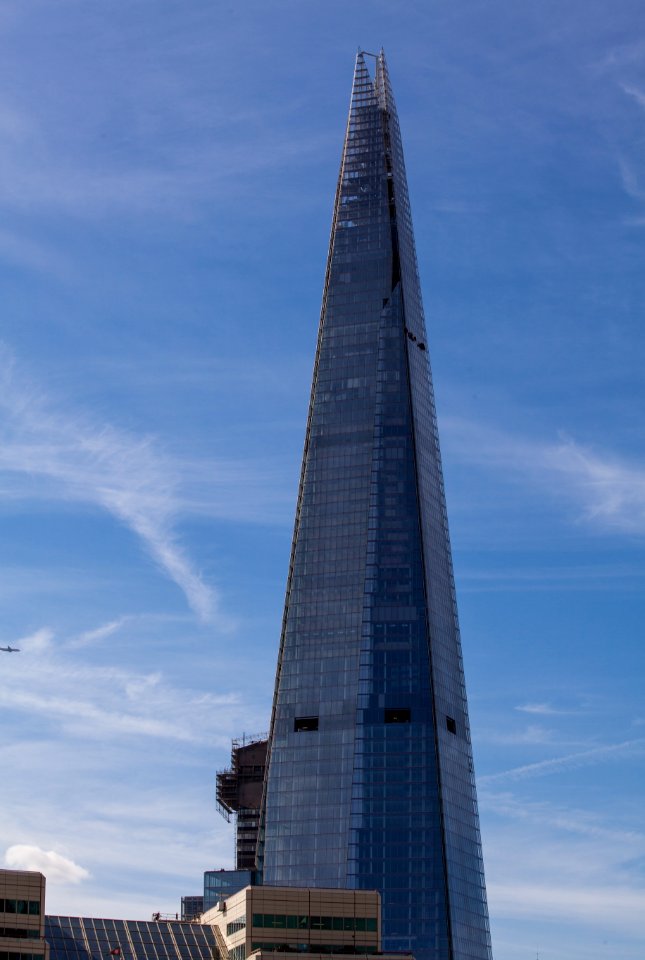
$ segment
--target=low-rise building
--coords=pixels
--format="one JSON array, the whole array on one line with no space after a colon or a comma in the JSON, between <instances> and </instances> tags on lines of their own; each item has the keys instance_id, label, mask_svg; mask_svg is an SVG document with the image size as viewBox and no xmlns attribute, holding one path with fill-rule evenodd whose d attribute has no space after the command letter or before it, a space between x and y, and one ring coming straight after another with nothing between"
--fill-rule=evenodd
<instances>
[{"instance_id":1,"label":"low-rise building","mask_svg":"<svg viewBox=\"0 0 645 960\"><path fill-rule=\"evenodd\" d=\"M390 954L381 954L380 895L375 891L332 889L305 889L288 887L250 886L222 901L200 917L201 924L210 924L214 931L218 960L246 960L252 955L257 960L268 954L275 960L281 955L308 954L307 960L328 959L330 954L360 955L366 957L389 958ZM395 954L397 960L409 955Z\"/></svg>"},{"instance_id":2,"label":"low-rise building","mask_svg":"<svg viewBox=\"0 0 645 960\"><path fill-rule=\"evenodd\" d=\"M0 960L49 960L48 946L44 938L44 928L45 878L40 872L7 870L1 869L0 874Z\"/></svg>"}]
</instances>

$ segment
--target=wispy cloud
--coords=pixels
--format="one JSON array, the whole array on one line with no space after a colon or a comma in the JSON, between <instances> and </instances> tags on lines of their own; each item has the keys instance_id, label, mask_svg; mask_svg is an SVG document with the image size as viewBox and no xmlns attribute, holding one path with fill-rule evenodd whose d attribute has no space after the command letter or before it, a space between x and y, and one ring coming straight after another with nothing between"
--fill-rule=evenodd
<instances>
[{"instance_id":1,"label":"wispy cloud","mask_svg":"<svg viewBox=\"0 0 645 960\"><path fill-rule=\"evenodd\" d=\"M44 652L50 648L55 633L49 627L44 627L26 636L19 638L16 644L22 652L37 654Z\"/></svg>"},{"instance_id":2,"label":"wispy cloud","mask_svg":"<svg viewBox=\"0 0 645 960\"><path fill-rule=\"evenodd\" d=\"M487 849L487 888L493 917L520 919L526 923L539 918L546 931L555 918L573 930L580 921L589 929L635 934L642 937L645 933L645 916L637 904L643 902L644 891L638 861L645 851L645 836L641 830L629 828L630 818L614 804L597 812L589 807L568 806L563 802L538 801L529 796L483 789L479 796L481 812L489 831ZM641 826L639 810L633 820ZM560 939L565 931L560 925L558 932ZM632 955L616 949L616 955ZM517 849L524 851L522 857L517 856ZM567 950L567 957L578 955Z\"/></svg>"},{"instance_id":3,"label":"wispy cloud","mask_svg":"<svg viewBox=\"0 0 645 960\"><path fill-rule=\"evenodd\" d=\"M225 743L236 722L242 723L243 706L238 692L205 692L178 687L168 682L161 670L145 671L129 670L119 666L104 666L82 661L64 642L58 643L54 630L44 627L16 642L23 660L0 678L0 707L27 715L32 722L39 716L68 736L84 739L156 738L170 742L189 743L208 729L214 742ZM15 682L29 659L29 684Z\"/></svg>"},{"instance_id":4,"label":"wispy cloud","mask_svg":"<svg viewBox=\"0 0 645 960\"><path fill-rule=\"evenodd\" d=\"M117 709L102 708L78 694L75 699L59 696L50 696L23 690L10 691L0 691L0 703L3 707L25 712L33 716L39 715L61 723L70 733L84 725L88 734L91 730L96 737L117 736L126 734L175 740L189 740L190 736L187 730L171 721L125 711L121 702ZM106 682L113 681L112 691L116 697L118 688L115 677L105 676ZM155 685L145 681L138 684L139 691Z\"/></svg>"},{"instance_id":5,"label":"wispy cloud","mask_svg":"<svg viewBox=\"0 0 645 960\"><path fill-rule=\"evenodd\" d=\"M576 505L577 518L599 527L633 533L645 533L645 467L640 463L630 463L610 453L593 450L565 437L552 443L518 437L478 424L454 418L443 420L447 443L452 453L461 459L489 469L503 469L507 477L514 475L534 484L539 484L551 494Z\"/></svg>"},{"instance_id":6,"label":"wispy cloud","mask_svg":"<svg viewBox=\"0 0 645 960\"><path fill-rule=\"evenodd\" d=\"M549 703L526 703L515 707L516 710L525 713L543 716L566 716L576 712L571 710L566 710L554 707Z\"/></svg>"},{"instance_id":7,"label":"wispy cloud","mask_svg":"<svg viewBox=\"0 0 645 960\"><path fill-rule=\"evenodd\" d=\"M532 724L522 730L514 732L505 732L480 730L477 734L476 740L490 744L518 745L534 745L553 744L555 740L555 732L537 724Z\"/></svg>"},{"instance_id":8,"label":"wispy cloud","mask_svg":"<svg viewBox=\"0 0 645 960\"><path fill-rule=\"evenodd\" d=\"M13 265L54 276L63 279L69 279L72 274L71 264L58 252L42 244L4 229L0 233L0 261L4 260ZM0 126L3 121L0 116Z\"/></svg>"},{"instance_id":9,"label":"wispy cloud","mask_svg":"<svg viewBox=\"0 0 645 960\"><path fill-rule=\"evenodd\" d=\"M556 565L545 567L494 566L492 563L484 569L473 567L461 568L459 576L462 592L497 592L526 591L529 587L532 591L557 592L574 591L597 592L601 590L616 591L641 591L645 574L642 565L622 563L570 566Z\"/></svg>"},{"instance_id":10,"label":"wispy cloud","mask_svg":"<svg viewBox=\"0 0 645 960\"><path fill-rule=\"evenodd\" d=\"M605 54L598 64L601 69L611 69L620 68L641 62L645 53L645 41L639 40L614 46Z\"/></svg>"},{"instance_id":11,"label":"wispy cloud","mask_svg":"<svg viewBox=\"0 0 645 960\"><path fill-rule=\"evenodd\" d=\"M493 792L485 789L479 793L480 807L493 811L496 815L542 827L551 828L561 833L605 841L615 849L626 847L637 853L641 848L645 851L645 833L638 830L621 828L614 823L608 826L603 820L601 814L589 810L560 806L551 802L535 801L524 796L516 797L510 792Z\"/></svg>"},{"instance_id":12,"label":"wispy cloud","mask_svg":"<svg viewBox=\"0 0 645 960\"><path fill-rule=\"evenodd\" d=\"M9 847L6 851L4 857L5 866L12 869L42 872L49 879L61 883L77 884L89 878L90 874L87 870L70 859L52 850L46 851L34 845L18 844Z\"/></svg>"},{"instance_id":13,"label":"wispy cloud","mask_svg":"<svg viewBox=\"0 0 645 960\"><path fill-rule=\"evenodd\" d=\"M67 642L66 646L69 648L86 646L103 641L117 632L127 623L134 618L127 616L122 616L93 629L82 632Z\"/></svg>"},{"instance_id":14,"label":"wispy cloud","mask_svg":"<svg viewBox=\"0 0 645 960\"><path fill-rule=\"evenodd\" d=\"M174 525L179 508L176 492L177 478L172 462L161 454L151 437L139 438L107 424L94 423L87 415L55 412L51 400L28 384L8 351L3 348L0 352L0 408L5 414L0 433L0 469L7 474L29 479L31 483L17 485L14 492L16 496L34 495L33 478L48 480L47 496L59 495L67 499L93 503L107 510L136 534L159 566L183 591L192 609L203 621L218 620L221 626L228 626L227 621L217 613L218 597L214 588L206 583L193 567L174 530Z\"/></svg>"},{"instance_id":15,"label":"wispy cloud","mask_svg":"<svg viewBox=\"0 0 645 960\"><path fill-rule=\"evenodd\" d=\"M626 84L621 84L623 91L637 103L641 107L645 110L645 91L642 90L632 85Z\"/></svg>"},{"instance_id":16,"label":"wispy cloud","mask_svg":"<svg viewBox=\"0 0 645 960\"><path fill-rule=\"evenodd\" d=\"M557 918L571 923L580 922L622 931L628 930L637 934L645 934L645 923L643 919L643 891L627 886L610 886L590 885L585 888L569 885L530 883L496 883L488 883L488 895L496 913L502 916L550 919Z\"/></svg>"},{"instance_id":17,"label":"wispy cloud","mask_svg":"<svg viewBox=\"0 0 645 960\"><path fill-rule=\"evenodd\" d=\"M270 171L316 158L329 139L317 129L297 138L289 135L289 112L303 107L296 103L262 104L242 116L229 88L229 103L216 124L212 100L195 109L195 91L182 91L170 99L168 88L158 89L151 75L149 85L141 84L139 109L143 115L147 108L165 115L166 134L161 142L152 138L138 153L120 146L120 138L106 151L100 118L86 118L79 126L79 118L61 109L55 125L50 117L18 108L8 101L0 102L0 206L16 211L53 210L85 219L95 217L169 215L183 220L196 214L205 201L229 202L232 195L257 191L258 177L266 178ZM191 109L201 115L187 118L181 113ZM135 128L131 135L135 140L141 132ZM60 137L61 128L68 131L68 137Z\"/></svg>"},{"instance_id":18,"label":"wispy cloud","mask_svg":"<svg viewBox=\"0 0 645 960\"><path fill-rule=\"evenodd\" d=\"M632 163L622 156L618 161L620 175L623 188L627 195L634 200L641 202L645 200L645 186L642 182Z\"/></svg>"},{"instance_id":19,"label":"wispy cloud","mask_svg":"<svg viewBox=\"0 0 645 960\"><path fill-rule=\"evenodd\" d=\"M641 755L645 750L645 739L639 738L615 744L607 745L517 767L494 774L487 775L480 778L481 784L486 784L499 781L514 781L569 771L609 760L618 759L629 756Z\"/></svg>"}]
</instances>

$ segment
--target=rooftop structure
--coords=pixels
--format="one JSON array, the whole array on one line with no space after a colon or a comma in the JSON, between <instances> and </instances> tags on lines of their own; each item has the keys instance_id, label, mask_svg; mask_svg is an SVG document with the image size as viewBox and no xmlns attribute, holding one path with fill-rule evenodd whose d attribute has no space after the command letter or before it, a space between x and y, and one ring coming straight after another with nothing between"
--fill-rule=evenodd
<instances>
[{"instance_id":1,"label":"rooftop structure","mask_svg":"<svg viewBox=\"0 0 645 960\"><path fill-rule=\"evenodd\" d=\"M217 808L228 821L234 814L236 822L236 870L254 870L255 864L259 819L265 770L267 744L266 735L255 737L233 740L230 769L219 771L216 776L216 788Z\"/></svg>"},{"instance_id":2,"label":"rooftop structure","mask_svg":"<svg viewBox=\"0 0 645 960\"><path fill-rule=\"evenodd\" d=\"M196 923L168 920L145 921L61 916L46 916L45 936L50 948L50 960L213 960L214 936L211 927Z\"/></svg>"}]
</instances>

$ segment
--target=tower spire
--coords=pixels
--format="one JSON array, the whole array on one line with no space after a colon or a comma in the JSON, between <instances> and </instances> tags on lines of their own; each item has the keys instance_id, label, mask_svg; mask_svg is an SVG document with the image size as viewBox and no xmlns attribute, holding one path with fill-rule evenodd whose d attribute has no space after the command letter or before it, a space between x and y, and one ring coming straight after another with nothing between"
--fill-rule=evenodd
<instances>
[{"instance_id":1,"label":"tower spire","mask_svg":"<svg viewBox=\"0 0 645 960\"><path fill-rule=\"evenodd\" d=\"M380 890L384 950L411 951L417 960L490 960L491 952L468 719L441 464L425 328L399 125L383 50L377 56L374 80L358 51L333 221L287 586L270 733L259 858L265 884Z\"/></svg>"}]
</instances>

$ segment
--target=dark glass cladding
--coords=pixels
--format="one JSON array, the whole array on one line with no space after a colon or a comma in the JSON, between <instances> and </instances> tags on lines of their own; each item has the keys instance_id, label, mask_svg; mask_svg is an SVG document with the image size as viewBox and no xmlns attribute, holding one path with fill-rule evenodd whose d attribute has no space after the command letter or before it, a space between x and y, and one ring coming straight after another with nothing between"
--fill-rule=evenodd
<instances>
[{"instance_id":1,"label":"dark glass cladding","mask_svg":"<svg viewBox=\"0 0 645 960\"><path fill-rule=\"evenodd\" d=\"M302 470L275 691L259 859L265 884L376 889L382 893L383 949L413 952L417 960L490 960L491 951L463 671L435 412L400 133L383 54L378 59L374 81L359 53L337 193ZM318 717L316 733L305 736L298 732L298 717Z\"/></svg>"},{"instance_id":2,"label":"dark glass cladding","mask_svg":"<svg viewBox=\"0 0 645 960\"><path fill-rule=\"evenodd\" d=\"M50 960L111 960L115 957L121 960L212 960L215 941L211 927L187 922L153 922L53 916L47 916L45 920L45 938L50 947Z\"/></svg>"}]
</instances>

